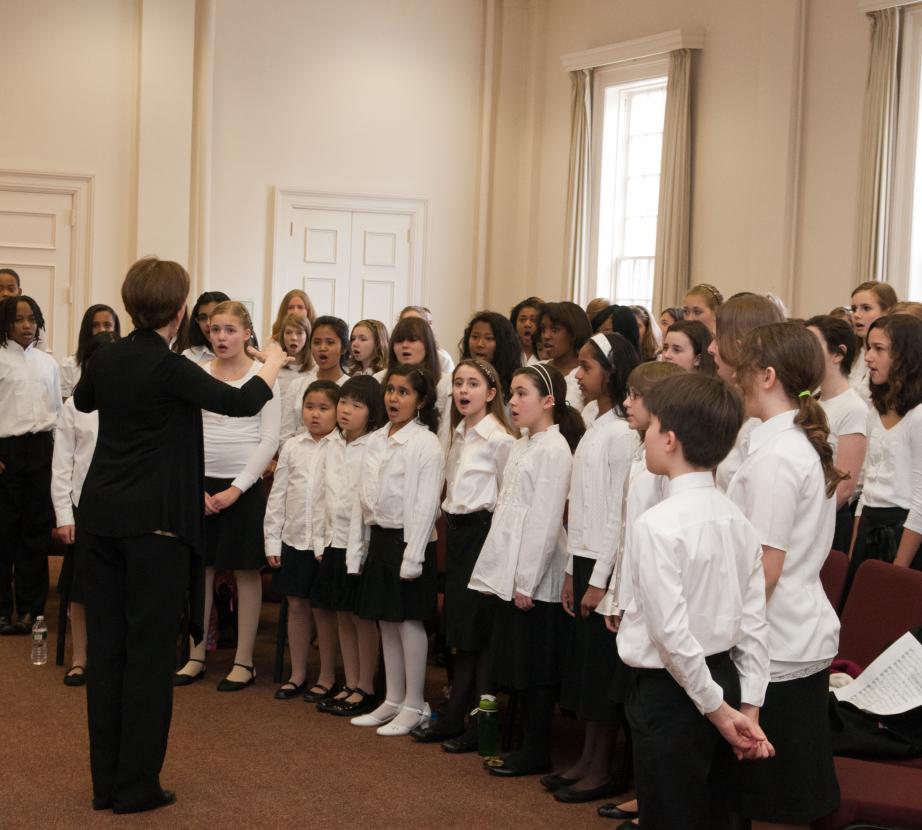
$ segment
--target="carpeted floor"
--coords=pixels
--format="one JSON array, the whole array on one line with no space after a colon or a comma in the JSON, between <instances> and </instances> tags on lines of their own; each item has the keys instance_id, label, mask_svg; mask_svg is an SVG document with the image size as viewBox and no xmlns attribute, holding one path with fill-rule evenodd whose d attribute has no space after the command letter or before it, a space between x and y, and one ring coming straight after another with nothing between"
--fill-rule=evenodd
<instances>
[{"instance_id":1,"label":"carpeted floor","mask_svg":"<svg viewBox=\"0 0 922 830\"><path fill-rule=\"evenodd\" d=\"M596 816L596 804L564 806L543 791L535 777L501 781L484 773L477 755L450 756L435 745L420 745L407 738L384 738L350 725L347 720L321 714L303 701L275 702L271 671L277 606L265 604L255 659L259 675L254 686L236 694L219 694L213 688L233 662L231 650L210 655L207 679L176 692L170 746L162 776L163 785L178 792L177 805L151 813L127 817L91 811L84 689L63 686L64 669L53 665L56 630L50 629L50 662L42 668L29 664L29 637L0 637L0 745L3 779L0 789L0 828L69 828L121 826L135 828L348 828L358 830L385 828L559 828L574 824L606 828L614 825ZM557 762L571 759L580 746L580 729L572 720L555 719ZM445 681L444 670L430 667L428 700L438 706ZM46 611L52 626L57 614L57 599L53 596Z\"/></svg>"}]
</instances>

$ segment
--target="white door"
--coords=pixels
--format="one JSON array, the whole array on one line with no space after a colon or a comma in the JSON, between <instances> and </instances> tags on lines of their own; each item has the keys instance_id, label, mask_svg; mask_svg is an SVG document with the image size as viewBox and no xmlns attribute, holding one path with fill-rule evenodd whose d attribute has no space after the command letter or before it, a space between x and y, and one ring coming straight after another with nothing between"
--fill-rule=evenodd
<instances>
[{"instance_id":1,"label":"white door","mask_svg":"<svg viewBox=\"0 0 922 830\"><path fill-rule=\"evenodd\" d=\"M411 242L412 215L402 211L366 211L343 209L325 209L300 206L296 202L286 206L280 266L274 280L271 308L276 308L287 291L297 286L307 292L318 314L333 314L352 324L362 318L380 319L390 328L401 308L410 302Z\"/></svg>"},{"instance_id":2,"label":"white door","mask_svg":"<svg viewBox=\"0 0 922 830\"><path fill-rule=\"evenodd\" d=\"M71 343L71 286L73 195L68 193L48 193L0 189L0 267L10 267L19 274L23 293L35 299L42 310L46 325L45 348L60 360L69 354L75 344Z\"/></svg>"}]
</instances>

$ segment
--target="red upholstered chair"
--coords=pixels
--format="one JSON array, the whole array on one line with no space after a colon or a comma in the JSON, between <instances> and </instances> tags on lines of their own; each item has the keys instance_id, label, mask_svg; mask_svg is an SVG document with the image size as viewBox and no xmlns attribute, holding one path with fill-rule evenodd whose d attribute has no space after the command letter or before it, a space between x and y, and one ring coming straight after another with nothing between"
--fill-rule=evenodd
<instances>
[{"instance_id":1,"label":"red upholstered chair","mask_svg":"<svg viewBox=\"0 0 922 830\"><path fill-rule=\"evenodd\" d=\"M841 551L831 550L820 572L820 578L826 594L833 608L838 608L841 601L847 574L849 561L847 555Z\"/></svg>"},{"instance_id":2,"label":"red upholstered chair","mask_svg":"<svg viewBox=\"0 0 922 830\"><path fill-rule=\"evenodd\" d=\"M866 666L906 631L922 625L922 573L873 560L860 565L843 611L839 657ZM913 758L890 761L836 757L835 762L841 793L841 803L837 811L814 824L815 830L837 830L863 822L891 828L922 828L922 759Z\"/></svg>"}]
</instances>

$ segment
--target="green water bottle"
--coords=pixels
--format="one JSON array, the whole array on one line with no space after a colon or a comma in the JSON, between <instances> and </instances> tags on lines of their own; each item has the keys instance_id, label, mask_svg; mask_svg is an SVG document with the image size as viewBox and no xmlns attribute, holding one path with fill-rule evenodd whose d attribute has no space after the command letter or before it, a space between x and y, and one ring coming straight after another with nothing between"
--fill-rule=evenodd
<instances>
[{"instance_id":1,"label":"green water bottle","mask_svg":"<svg viewBox=\"0 0 922 830\"><path fill-rule=\"evenodd\" d=\"M486 758L494 758L499 755L500 747L500 716L498 704L495 696L486 694L481 696L477 716L478 744L479 755Z\"/></svg>"}]
</instances>

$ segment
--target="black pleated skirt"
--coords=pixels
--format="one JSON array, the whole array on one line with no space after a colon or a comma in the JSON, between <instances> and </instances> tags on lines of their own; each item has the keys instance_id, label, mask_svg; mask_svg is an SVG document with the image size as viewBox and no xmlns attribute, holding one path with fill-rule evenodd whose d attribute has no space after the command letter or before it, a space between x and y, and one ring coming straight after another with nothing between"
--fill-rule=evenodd
<instances>
[{"instance_id":1,"label":"black pleated skirt","mask_svg":"<svg viewBox=\"0 0 922 830\"><path fill-rule=\"evenodd\" d=\"M540 686L556 685L560 683L565 658L569 619L559 602L535 601L532 610L522 611L516 609L513 601L504 601L493 596L494 613L490 652L494 680L499 687L515 690L524 690Z\"/></svg>"},{"instance_id":2,"label":"black pleated skirt","mask_svg":"<svg viewBox=\"0 0 922 830\"><path fill-rule=\"evenodd\" d=\"M75 525L75 543L67 547L63 561L57 585L57 591L60 596L67 596L69 602L85 603L85 555L81 539L82 535L80 529L77 506L73 510Z\"/></svg>"},{"instance_id":3,"label":"black pleated skirt","mask_svg":"<svg viewBox=\"0 0 922 830\"><path fill-rule=\"evenodd\" d=\"M345 549L339 548L327 547L318 565L318 571L310 595L311 607L327 610L349 612L354 610L360 576L347 574Z\"/></svg>"},{"instance_id":4,"label":"black pleated skirt","mask_svg":"<svg viewBox=\"0 0 922 830\"><path fill-rule=\"evenodd\" d=\"M759 714L760 725L777 751L774 758L738 764L738 808L741 815L754 821L790 824L808 824L834 811L839 803L839 793L830 741L828 711L828 672L822 670L806 677L787 681L769 683L764 705Z\"/></svg>"},{"instance_id":5,"label":"black pleated skirt","mask_svg":"<svg viewBox=\"0 0 922 830\"><path fill-rule=\"evenodd\" d=\"M405 546L403 539L403 529L387 529L372 525L368 551L356 597L355 611L361 618L389 622L401 622L407 620L426 620L435 613L437 600L436 542L427 543L421 577L411 580L401 580L400 572Z\"/></svg>"},{"instance_id":6,"label":"black pleated skirt","mask_svg":"<svg viewBox=\"0 0 922 830\"><path fill-rule=\"evenodd\" d=\"M204 519L204 545L203 556L205 566L225 570L259 570L266 565L263 525L266 506L266 496L261 481L251 487L230 507ZM205 477L205 491L211 495L227 489L232 483L232 479L220 479Z\"/></svg>"},{"instance_id":7,"label":"black pleated skirt","mask_svg":"<svg viewBox=\"0 0 922 830\"><path fill-rule=\"evenodd\" d=\"M573 587L576 616L570 620L561 688L560 708L573 712L580 720L610 722L615 721L616 709L609 693L619 660L617 652L615 635L606 628L604 616L593 612L584 619L579 612L580 601L588 587L596 561L574 555L573 562Z\"/></svg>"},{"instance_id":8,"label":"black pleated skirt","mask_svg":"<svg viewBox=\"0 0 922 830\"><path fill-rule=\"evenodd\" d=\"M468 588L472 572L491 525L492 515L488 510L468 515L448 516L447 547L444 611L446 641L449 647L470 652L479 652L489 647L491 634L493 605L489 597Z\"/></svg>"},{"instance_id":9,"label":"black pleated skirt","mask_svg":"<svg viewBox=\"0 0 922 830\"><path fill-rule=\"evenodd\" d=\"M310 598L312 590L317 578L319 566L313 551L296 549L282 542L281 553L281 564L279 568L273 570L271 585L274 592L285 596L306 599Z\"/></svg>"}]
</instances>

